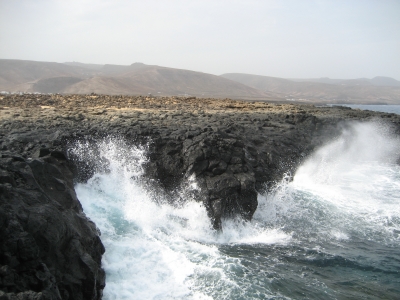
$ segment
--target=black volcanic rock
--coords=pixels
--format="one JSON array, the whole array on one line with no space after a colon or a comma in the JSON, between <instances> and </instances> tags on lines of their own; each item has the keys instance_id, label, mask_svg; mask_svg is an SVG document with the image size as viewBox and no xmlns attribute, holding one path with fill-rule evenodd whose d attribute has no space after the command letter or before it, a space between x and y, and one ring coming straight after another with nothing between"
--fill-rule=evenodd
<instances>
[{"instance_id":1,"label":"black volcanic rock","mask_svg":"<svg viewBox=\"0 0 400 300\"><path fill-rule=\"evenodd\" d=\"M101 257L104 251L96 226L85 215L73 189L73 176L66 160L48 156L38 159L26 160L3 153L0 159L0 276L0 299L15 299L10 295L15 295L22 299L101 299L102 293L105 283L105 275L101 267Z\"/></svg>"},{"instance_id":2,"label":"black volcanic rock","mask_svg":"<svg viewBox=\"0 0 400 300\"><path fill-rule=\"evenodd\" d=\"M167 97L162 98L95 95L27 95L0 96L0 299L14 299L17 294L20 299L100 299L105 282L104 272L101 267L101 257L104 251L97 228L85 215L74 191L74 183L87 181L96 170L96 162L74 156L69 150L76 141L87 142L95 148L98 142L110 136L122 139L129 145L147 145L148 162L144 166L145 173L142 184L156 196L161 195L175 206L186 200L179 194L186 182L195 179L199 188L187 191L192 199L203 202L215 230L221 230L224 218L251 219L257 207L257 193L266 191L285 176L293 173L300 162L316 147L339 133L341 127L345 127L348 121L365 121L383 119L400 133L400 119L398 115L355 110L338 107L316 107L309 105L275 104L226 100Z\"/></svg>"}]
</instances>

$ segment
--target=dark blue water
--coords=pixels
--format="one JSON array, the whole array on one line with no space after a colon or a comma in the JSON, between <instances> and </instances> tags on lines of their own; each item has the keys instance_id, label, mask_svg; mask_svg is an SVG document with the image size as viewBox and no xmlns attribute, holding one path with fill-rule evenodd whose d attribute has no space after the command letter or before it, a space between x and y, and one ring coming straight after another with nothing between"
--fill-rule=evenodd
<instances>
[{"instance_id":1,"label":"dark blue water","mask_svg":"<svg viewBox=\"0 0 400 300\"><path fill-rule=\"evenodd\" d=\"M400 299L400 168L395 162L400 155L400 142L398 137L391 136L383 124L357 124L343 132L342 136L319 149L299 168L293 178L288 176L278 183L273 192L258 197L259 205L252 221L247 223L236 220L224 220L222 233L213 232L203 206L189 199L185 206L177 208L152 202L148 192L140 183L141 165L146 159L146 151L140 148L129 149L120 141L107 141L99 143L100 155L110 162L110 173L98 173L86 184L77 185L76 189L85 211L99 226L106 249L102 262L107 274L107 283L103 299ZM94 155L87 144L78 144L74 150L75 154L87 157ZM182 192L183 197L188 190L197 189L195 178L190 178Z\"/></svg>"}]
</instances>

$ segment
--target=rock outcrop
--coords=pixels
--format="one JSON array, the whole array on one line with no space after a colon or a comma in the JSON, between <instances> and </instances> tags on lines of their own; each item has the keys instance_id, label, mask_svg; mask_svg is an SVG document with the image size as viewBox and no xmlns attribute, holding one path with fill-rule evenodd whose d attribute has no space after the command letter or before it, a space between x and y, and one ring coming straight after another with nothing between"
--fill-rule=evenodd
<instances>
[{"instance_id":1,"label":"rock outcrop","mask_svg":"<svg viewBox=\"0 0 400 300\"><path fill-rule=\"evenodd\" d=\"M67 155L70 145L77 140L89 140L93 142L108 135L121 137L131 144L148 143L148 161L145 166L145 178L149 179L149 187L162 192L171 202L178 201L180 184L194 177L200 188L191 194L195 199L204 203L214 228L220 230L223 218L240 217L249 221L257 207L257 193L267 190L286 173L292 172L303 158L327 139L338 134L338 126L345 126L342 121L384 119L399 131L400 119L398 115L359 111L338 107L319 108L309 105L274 104L259 102L254 103L228 100L185 98L161 98L93 95L12 95L0 97L0 241L0 299L40 299L100 299L106 276L101 267L101 257L104 251L96 226L85 215L74 191L74 183L87 180L94 172L90 164L85 164Z\"/></svg>"},{"instance_id":2,"label":"rock outcrop","mask_svg":"<svg viewBox=\"0 0 400 300\"><path fill-rule=\"evenodd\" d=\"M105 275L101 267L101 256L105 252L95 225L84 214L74 191L73 176L66 159L61 152L55 151L51 152L47 149L41 149L38 153L37 158L27 160L20 156L6 152L1 155L0 160L0 273L0 299L15 299L10 295L16 295L18 299L101 299L102 293L105 283Z\"/></svg>"}]
</instances>

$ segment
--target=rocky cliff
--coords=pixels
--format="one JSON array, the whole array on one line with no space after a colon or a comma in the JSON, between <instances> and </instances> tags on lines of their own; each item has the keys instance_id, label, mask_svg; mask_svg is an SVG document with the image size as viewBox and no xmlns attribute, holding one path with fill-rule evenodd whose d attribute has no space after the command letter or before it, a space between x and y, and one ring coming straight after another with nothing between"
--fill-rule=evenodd
<instances>
[{"instance_id":1,"label":"rocky cliff","mask_svg":"<svg viewBox=\"0 0 400 300\"><path fill-rule=\"evenodd\" d=\"M94 171L90 164L75 156L69 151L74 142L83 140L93 143L107 136L118 136L130 144L148 144L148 162L144 165L148 188L158 191L171 202L186 201L179 196L178 189L189 178L194 178L200 187L191 194L198 201L203 202L211 220L210 225L221 231L221 218L241 217L249 221L257 207L257 192L267 190L286 173L292 172L301 160L325 140L338 134L340 128L352 121L383 120L399 132L400 120L398 115L353 110L341 107L317 107L305 105L279 104L225 100L168 97L161 98L93 95L8 95L0 98L0 192L0 237L1 241L0 260L0 299L11 299L16 295L21 299L100 299L106 278L101 267L101 257L104 251L96 226L85 215L74 191L74 183L89 179Z\"/></svg>"}]
</instances>

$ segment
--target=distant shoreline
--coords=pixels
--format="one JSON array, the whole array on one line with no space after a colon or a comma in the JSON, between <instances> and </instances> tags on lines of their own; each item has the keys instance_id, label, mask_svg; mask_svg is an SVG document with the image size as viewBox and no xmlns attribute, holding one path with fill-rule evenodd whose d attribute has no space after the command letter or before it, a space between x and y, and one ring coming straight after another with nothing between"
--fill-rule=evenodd
<instances>
[{"instance_id":1,"label":"distant shoreline","mask_svg":"<svg viewBox=\"0 0 400 300\"><path fill-rule=\"evenodd\" d=\"M348 104L343 104L339 106L341 106L348 107L353 109L357 109L373 111L379 112L388 113L400 114L400 105L398 104ZM333 107L339 105L334 104Z\"/></svg>"}]
</instances>

